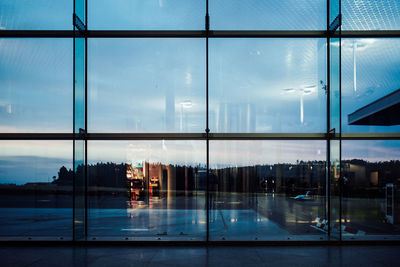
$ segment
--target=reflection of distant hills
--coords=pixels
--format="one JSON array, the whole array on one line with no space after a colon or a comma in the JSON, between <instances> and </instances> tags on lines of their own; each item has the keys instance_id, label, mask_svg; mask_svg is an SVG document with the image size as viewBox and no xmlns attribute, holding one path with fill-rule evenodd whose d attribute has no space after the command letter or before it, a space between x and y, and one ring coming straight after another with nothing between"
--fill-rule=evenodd
<instances>
[{"instance_id":1,"label":"reflection of distant hills","mask_svg":"<svg viewBox=\"0 0 400 267\"><path fill-rule=\"evenodd\" d=\"M320 180L324 175L325 161L300 161L296 163L291 163L237 167L228 167L210 170L211 174L210 183L219 183L216 176L217 172L225 171L229 169L235 169L240 172L246 169L251 171L246 173L251 176L262 178L275 177L279 174L283 178L298 186L302 183L309 183L300 186L314 186L312 183L316 181L312 176ZM368 162L360 159L342 160L343 177L345 178L345 186L350 187L384 187L386 183L397 183L400 178L400 161ZM99 188L118 188L123 190L127 189L127 164L123 163L118 163L108 162L88 165L88 186ZM38 192L42 191L58 193L62 193L71 192L73 185L73 170L64 166L63 164L56 176L50 176L52 181L47 182L27 183L23 185L10 184L0 184L0 191L10 193L13 191ZM15 157L7 160L0 158L0 167L7 165L28 164L22 168L10 168L18 172L22 171L27 177L30 177L29 171L34 169L30 167L34 164L36 169L40 168L46 158L24 157ZM53 169L56 164L63 163L61 159L55 159L47 164L46 169L49 168ZM177 181L179 180L180 172L180 168L193 168L178 165L170 166L176 169ZM82 174L84 170L80 165L77 170L77 175ZM12 173L7 176L13 177Z\"/></svg>"},{"instance_id":2,"label":"reflection of distant hills","mask_svg":"<svg viewBox=\"0 0 400 267\"><path fill-rule=\"evenodd\" d=\"M100 163L88 165L88 186L109 187L114 187L118 188L122 187L126 187L126 180L127 164L121 163L120 164L108 162L109 163ZM62 166L58 173L58 178L53 181L53 184L60 185L60 186L71 185L73 184L73 171ZM77 170L77 174L78 178L84 171L83 166L78 166Z\"/></svg>"},{"instance_id":3,"label":"reflection of distant hills","mask_svg":"<svg viewBox=\"0 0 400 267\"><path fill-rule=\"evenodd\" d=\"M55 184L42 182L43 183L27 183L23 185L9 184L0 184L0 193L3 194L59 194L71 194L72 190L72 186L60 186Z\"/></svg>"},{"instance_id":4,"label":"reflection of distant hills","mask_svg":"<svg viewBox=\"0 0 400 267\"><path fill-rule=\"evenodd\" d=\"M72 159L54 158L35 156L0 156L0 183L5 184L5 183L21 185L31 181L42 182L52 182L53 178L52 177L56 175L61 166L67 166L68 168L72 168Z\"/></svg>"}]
</instances>

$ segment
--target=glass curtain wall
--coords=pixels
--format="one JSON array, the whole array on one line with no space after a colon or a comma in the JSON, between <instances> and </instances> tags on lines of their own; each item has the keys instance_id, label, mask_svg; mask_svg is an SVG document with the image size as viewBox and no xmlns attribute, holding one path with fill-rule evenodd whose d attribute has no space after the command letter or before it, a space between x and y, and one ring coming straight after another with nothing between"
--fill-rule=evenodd
<instances>
[{"instance_id":1,"label":"glass curtain wall","mask_svg":"<svg viewBox=\"0 0 400 267\"><path fill-rule=\"evenodd\" d=\"M0 240L153 241L255 241L382 240L400 238L400 122L396 115L400 110L399 50L400 8L398 1L309 0L147 0L116 0L24 1L5 1L0 2L0 180Z\"/></svg>"}]
</instances>

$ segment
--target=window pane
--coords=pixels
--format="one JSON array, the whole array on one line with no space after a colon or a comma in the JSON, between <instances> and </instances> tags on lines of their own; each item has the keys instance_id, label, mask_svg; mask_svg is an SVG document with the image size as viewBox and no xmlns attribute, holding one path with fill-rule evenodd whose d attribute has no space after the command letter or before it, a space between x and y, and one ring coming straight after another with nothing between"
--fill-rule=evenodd
<instances>
[{"instance_id":1,"label":"window pane","mask_svg":"<svg viewBox=\"0 0 400 267\"><path fill-rule=\"evenodd\" d=\"M74 133L80 133L82 129L86 130L85 121L86 89L85 85L86 73L86 38L74 38L74 91L74 119Z\"/></svg>"},{"instance_id":2,"label":"window pane","mask_svg":"<svg viewBox=\"0 0 400 267\"><path fill-rule=\"evenodd\" d=\"M210 188L212 192L210 202L210 240L308 240L325 238L327 229L316 222L326 220L325 175L326 141L256 141L210 141Z\"/></svg>"},{"instance_id":3,"label":"window pane","mask_svg":"<svg viewBox=\"0 0 400 267\"><path fill-rule=\"evenodd\" d=\"M72 132L72 84L73 80L72 49L72 39L0 39L0 131L1 132Z\"/></svg>"},{"instance_id":4,"label":"window pane","mask_svg":"<svg viewBox=\"0 0 400 267\"><path fill-rule=\"evenodd\" d=\"M36 1L28 0L2 0L0 3L0 30L72 30L73 0L34 0Z\"/></svg>"},{"instance_id":5,"label":"window pane","mask_svg":"<svg viewBox=\"0 0 400 267\"><path fill-rule=\"evenodd\" d=\"M348 0L342 0L341 2L343 18L343 30L400 30L400 2L397 0L378 0L370 1Z\"/></svg>"},{"instance_id":6,"label":"window pane","mask_svg":"<svg viewBox=\"0 0 400 267\"><path fill-rule=\"evenodd\" d=\"M89 201L88 233L91 238L101 239L146 240L204 240L206 235L205 181L206 177L205 160L206 154L204 141L92 141L88 143Z\"/></svg>"},{"instance_id":7,"label":"window pane","mask_svg":"<svg viewBox=\"0 0 400 267\"><path fill-rule=\"evenodd\" d=\"M88 0L88 24L90 29L105 29L128 30L199 30L204 29L205 5L205 1L193 0L111 0Z\"/></svg>"},{"instance_id":8,"label":"window pane","mask_svg":"<svg viewBox=\"0 0 400 267\"><path fill-rule=\"evenodd\" d=\"M54 238L71 239L72 235L72 141L0 141L0 238L8 239L19 238L50 239Z\"/></svg>"},{"instance_id":9,"label":"window pane","mask_svg":"<svg viewBox=\"0 0 400 267\"><path fill-rule=\"evenodd\" d=\"M400 140L372 140L354 141L346 140L342 142L343 189L342 215L345 228L343 234L343 239L398 239L400 235L398 228L400 221L400 189L399 185L400 169Z\"/></svg>"},{"instance_id":10,"label":"window pane","mask_svg":"<svg viewBox=\"0 0 400 267\"><path fill-rule=\"evenodd\" d=\"M342 132L400 132L400 127L395 125L390 126L378 125L377 121L367 123L370 125L349 125L349 115L371 103L381 98L386 96L400 88L400 70L398 67L400 60L400 52L398 48L400 44L400 39L395 39L382 38L378 39L342 39L342 46ZM395 113L391 112L384 117L393 116L398 117L398 112ZM374 109L374 114L380 109Z\"/></svg>"},{"instance_id":11,"label":"window pane","mask_svg":"<svg viewBox=\"0 0 400 267\"><path fill-rule=\"evenodd\" d=\"M324 132L326 127L326 41L322 39L241 39L210 39L210 126L211 132Z\"/></svg>"},{"instance_id":12,"label":"window pane","mask_svg":"<svg viewBox=\"0 0 400 267\"><path fill-rule=\"evenodd\" d=\"M326 0L316 0L312 1L304 0L283 0L279 1L273 0L266 0L262 1L256 0L249 0L245 1L239 0L209 0L210 10L210 16L211 28L215 30L326 30Z\"/></svg>"},{"instance_id":13,"label":"window pane","mask_svg":"<svg viewBox=\"0 0 400 267\"><path fill-rule=\"evenodd\" d=\"M205 128L205 39L89 39L88 79L89 101L88 108L88 132L203 132Z\"/></svg>"}]
</instances>

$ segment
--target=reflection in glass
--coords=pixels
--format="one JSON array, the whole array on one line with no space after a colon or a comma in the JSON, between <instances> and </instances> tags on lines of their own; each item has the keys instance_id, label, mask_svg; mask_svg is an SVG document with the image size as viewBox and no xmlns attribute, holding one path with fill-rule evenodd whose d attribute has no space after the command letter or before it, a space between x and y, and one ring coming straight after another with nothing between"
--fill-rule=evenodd
<instances>
[{"instance_id":1,"label":"reflection in glass","mask_svg":"<svg viewBox=\"0 0 400 267\"><path fill-rule=\"evenodd\" d=\"M400 141L396 140L366 140L362 141L348 140L342 141L343 189L343 194L342 209L343 239L398 239L400 235L399 227L400 221Z\"/></svg>"},{"instance_id":2,"label":"reflection in glass","mask_svg":"<svg viewBox=\"0 0 400 267\"><path fill-rule=\"evenodd\" d=\"M74 2L74 12L79 19L84 25L86 22L86 4L87 0L73 0Z\"/></svg>"},{"instance_id":3,"label":"reflection in glass","mask_svg":"<svg viewBox=\"0 0 400 267\"><path fill-rule=\"evenodd\" d=\"M325 141L253 141L210 141L210 188L211 192L210 203L210 240L305 240L322 239L326 237L327 229L326 224L327 216L326 212L325 161L326 145Z\"/></svg>"},{"instance_id":4,"label":"reflection in glass","mask_svg":"<svg viewBox=\"0 0 400 267\"><path fill-rule=\"evenodd\" d=\"M397 0L379 0L369 1L347 0L341 0L341 6L343 22L343 30L354 30L358 31L379 30L400 30L400 2Z\"/></svg>"},{"instance_id":5,"label":"reflection in glass","mask_svg":"<svg viewBox=\"0 0 400 267\"><path fill-rule=\"evenodd\" d=\"M341 140L329 140L330 152L330 161L329 168L330 176L329 185L330 211L328 222L330 225L330 238L333 240L340 240L341 228L342 223L340 222L341 216L340 212L341 206L341 200L340 175L341 165L340 156Z\"/></svg>"},{"instance_id":6,"label":"reflection in glass","mask_svg":"<svg viewBox=\"0 0 400 267\"><path fill-rule=\"evenodd\" d=\"M74 234L74 240L83 240L85 237L86 206L85 202L86 198L86 183L85 160L85 140L74 140L74 154L73 175L74 197Z\"/></svg>"},{"instance_id":7,"label":"reflection in glass","mask_svg":"<svg viewBox=\"0 0 400 267\"><path fill-rule=\"evenodd\" d=\"M75 54L74 55L75 59L74 64L75 62L74 71L74 104L74 132L77 134L85 132L85 71L85 42L86 42L85 38L74 38L75 45L74 46L74 50Z\"/></svg>"},{"instance_id":8,"label":"reflection in glass","mask_svg":"<svg viewBox=\"0 0 400 267\"><path fill-rule=\"evenodd\" d=\"M206 176L205 161L205 141L89 141L88 146L88 186L89 201L88 232L89 237L99 239L103 237L109 238L143 240L204 240L206 236L206 222L205 189Z\"/></svg>"},{"instance_id":9,"label":"reflection in glass","mask_svg":"<svg viewBox=\"0 0 400 267\"><path fill-rule=\"evenodd\" d=\"M28 0L2 0L0 3L0 8L1 12L0 17L0 30L70 30L72 27L71 19L73 6L73 0L34 0L36 1Z\"/></svg>"},{"instance_id":10,"label":"reflection in glass","mask_svg":"<svg viewBox=\"0 0 400 267\"><path fill-rule=\"evenodd\" d=\"M348 125L348 115L365 106L399 89L400 87L400 72L398 65L400 58L400 52L398 48L400 44L400 40L396 39L383 38L377 39L342 39L342 128L343 132L400 132L400 126L357 125Z\"/></svg>"},{"instance_id":11,"label":"reflection in glass","mask_svg":"<svg viewBox=\"0 0 400 267\"><path fill-rule=\"evenodd\" d=\"M205 44L203 39L93 39L89 41L88 76L88 132L204 132L205 122Z\"/></svg>"},{"instance_id":12,"label":"reflection in glass","mask_svg":"<svg viewBox=\"0 0 400 267\"><path fill-rule=\"evenodd\" d=\"M204 30L204 21L206 1L200 0L144 0L115 0L111 1L107 0L88 0L88 22L90 29L136 30Z\"/></svg>"},{"instance_id":13,"label":"reflection in glass","mask_svg":"<svg viewBox=\"0 0 400 267\"><path fill-rule=\"evenodd\" d=\"M328 140L329 150L329 159L330 159L328 168L329 176L329 205L329 215L328 222L330 226L330 238L334 240L340 240L341 229L340 214L341 194L340 181L340 172L341 166L340 162L341 156L341 140ZM341 112L341 93L340 74L341 76L340 67L340 60L341 38L330 38L330 88L329 93L330 95L329 132L336 135L341 134L341 124L340 120ZM338 2L333 1L333 5L338 5Z\"/></svg>"},{"instance_id":14,"label":"reflection in glass","mask_svg":"<svg viewBox=\"0 0 400 267\"><path fill-rule=\"evenodd\" d=\"M72 141L0 141L0 238L10 239L15 238L54 239L71 239L72 235Z\"/></svg>"},{"instance_id":15,"label":"reflection in glass","mask_svg":"<svg viewBox=\"0 0 400 267\"><path fill-rule=\"evenodd\" d=\"M320 0L308 1L306 0L282 0L278 1L274 0L266 0L262 1L256 0L249 0L245 1L237 0L209 0L210 7L211 29L216 30L326 30L326 0Z\"/></svg>"},{"instance_id":16,"label":"reflection in glass","mask_svg":"<svg viewBox=\"0 0 400 267\"><path fill-rule=\"evenodd\" d=\"M330 127L329 131L335 129L335 133L339 133L341 131L340 118L340 103L341 99L340 90L340 52L341 40L338 38L331 38L330 41Z\"/></svg>"},{"instance_id":17,"label":"reflection in glass","mask_svg":"<svg viewBox=\"0 0 400 267\"><path fill-rule=\"evenodd\" d=\"M338 16L340 12L340 8L341 0L330 0L329 3L329 24L331 25L337 17Z\"/></svg>"},{"instance_id":18,"label":"reflection in glass","mask_svg":"<svg viewBox=\"0 0 400 267\"><path fill-rule=\"evenodd\" d=\"M326 127L326 39L246 39L210 39L210 114L210 128L212 132L324 132Z\"/></svg>"},{"instance_id":19,"label":"reflection in glass","mask_svg":"<svg viewBox=\"0 0 400 267\"><path fill-rule=\"evenodd\" d=\"M0 132L6 133L15 132L72 132L72 77L73 73L72 54L72 39L66 39L58 38L56 39L0 39Z\"/></svg>"}]
</instances>

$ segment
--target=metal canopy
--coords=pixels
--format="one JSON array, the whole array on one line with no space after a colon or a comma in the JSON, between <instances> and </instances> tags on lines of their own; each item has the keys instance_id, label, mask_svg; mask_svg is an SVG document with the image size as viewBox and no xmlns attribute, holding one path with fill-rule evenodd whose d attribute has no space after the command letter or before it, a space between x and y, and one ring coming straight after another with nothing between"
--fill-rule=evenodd
<instances>
[{"instance_id":1,"label":"metal canopy","mask_svg":"<svg viewBox=\"0 0 400 267\"><path fill-rule=\"evenodd\" d=\"M400 125L400 89L395 91L365 106L348 115L348 125L379 125L383 126Z\"/></svg>"}]
</instances>

